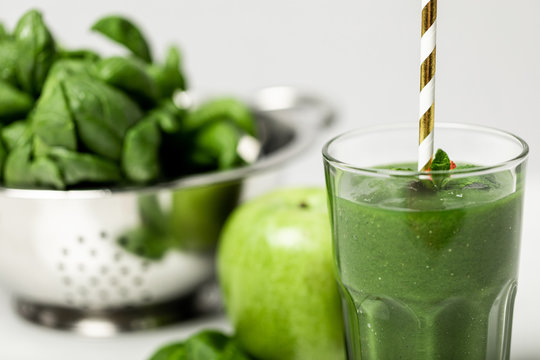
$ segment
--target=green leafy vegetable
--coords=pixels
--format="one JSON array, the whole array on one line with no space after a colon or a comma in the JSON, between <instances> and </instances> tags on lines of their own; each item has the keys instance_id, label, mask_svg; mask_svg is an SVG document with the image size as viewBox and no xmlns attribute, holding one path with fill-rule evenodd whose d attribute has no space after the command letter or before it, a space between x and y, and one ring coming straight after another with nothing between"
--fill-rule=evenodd
<instances>
[{"instance_id":1,"label":"green leafy vegetable","mask_svg":"<svg viewBox=\"0 0 540 360\"><path fill-rule=\"evenodd\" d=\"M206 330L192 336L184 342L180 342L168 345L157 351L149 360L250 360L252 358L242 351L233 338L231 338L217 331L211 330Z\"/></svg>"},{"instance_id":2,"label":"green leafy vegetable","mask_svg":"<svg viewBox=\"0 0 540 360\"><path fill-rule=\"evenodd\" d=\"M1 132L2 142L5 146L8 152L17 146L25 143L29 143L31 137L31 133L26 120L20 120L12 123L2 128Z\"/></svg>"},{"instance_id":3,"label":"green leafy vegetable","mask_svg":"<svg viewBox=\"0 0 540 360\"><path fill-rule=\"evenodd\" d=\"M64 83L52 80L48 80L43 93L37 102L35 110L31 117L31 124L32 130L36 137L39 137L41 141L49 146L60 146L72 150L77 149L77 141L75 127L71 112L68 105L65 92Z\"/></svg>"},{"instance_id":4,"label":"green leafy vegetable","mask_svg":"<svg viewBox=\"0 0 540 360\"><path fill-rule=\"evenodd\" d=\"M5 161L4 170L4 181L7 186L14 187L34 187L35 185L31 168L31 158L32 148L31 144L25 144L15 148L9 152Z\"/></svg>"},{"instance_id":5,"label":"green leafy vegetable","mask_svg":"<svg viewBox=\"0 0 540 360\"><path fill-rule=\"evenodd\" d=\"M187 356L185 344L181 342L177 343L174 343L163 347L156 352L149 360L188 360Z\"/></svg>"},{"instance_id":6,"label":"green leafy vegetable","mask_svg":"<svg viewBox=\"0 0 540 360\"><path fill-rule=\"evenodd\" d=\"M7 186L20 187L44 187L48 188L61 189L65 188L60 172L56 164L48 158L40 157L32 160L32 145L29 143L17 147L10 152L6 158L4 170L4 180Z\"/></svg>"},{"instance_id":7,"label":"green leafy vegetable","mask_svg":"<svg viewBox=\"0 0 540 360\"><path fill-rule=\"evenodd\" d=\"M19 56L19 52L17 43L10 39L0 39L0 80L4 81L14 86L18 86L17 73L17 64Z\"/></svg>"},{"instance_id":8,"label":"green leafy vegetable","mask_svg":"<svg viewBox=\"0 0 540 360\"><path fill-rule=\"evenodd\" d=\"M200 166L213 166L217 164L218 169L225 170L240 165L245 164L245 162L239 155L237 150L240 139L247 134L253 136L256 132L253 117L247 106L236 99L228 98L221 98L207 101L189 114L184 121L183 126L186 132L192 132L194 138L191 159Z\"/></svg>"},{"instance_id":9,"label":"green leafy vegetable","mask_svg":"<svg viewBox=\"0 0 540 360\"><path fill-rule=\"evenodd\" d=\"M177 243L176 239L170 236L170 218L167 213L163 211L156 195L152 194L150 195L143 195L138 198L138 203L139 215L142 226L129 230L117 239L118 244L126 250L137 255L153 260L160 260L166 252L171 249L177 247Z\"/></svg>"},{"instance_id":10,"label":"green leafy vegetable","mask_svg":"<svg viewBox=\"0 0 540 360\"><path fill-rule=\"evenodd\" d=\"M433 171L443 171L450 170L451 168L451 162L449 157L446 152L445 153L442 149L438 149L431 163L431 166L430 170Z\"/></svg>"},{"instance_id":11,"label":"green leafy vegetable","mask_svg":"<svg viewBox=\"0 0 540 360\"><path fill-rule=\"evenodd\" d=\"M138 201L139 215L143 224L147 227L159 233L165 234L164 233L168 232L169 224L166 213L165 213L160 204L157 196L152 194L153 195L143 195L139 196Z\"/></svg>"},{"instance_id":12,"label":"green leafy vegetable","mask_svg":"<svg viewBox=\"0 0 540 360\"><path fill-rule=\"evenodd\" d=\"M33 105L33 100L31 96L26 93L19 90L15 87L7 82L0 80L0 121L7 121L23 117L29 112Z\"/></svg>"},{"instance_id":13,"label":"green leafy vegetable","mask_svg":"<svg viewBox=\"0 0 540 360\"><path fill-rule=\"evenodd\" d=\"M162 131L166 133L173 134L177 133L181 131L181 121L184 116L184 111L177 108L170 100L164 102L158 107L148 113L147 118L151 119L159 125Z\"/></svg>"},{"instance_id":14,"label":"green leafy vegetable","mask_svg":"<svg viewBox=\"0 0 540 360\"><path fill-rule=\"evenodd\" d=\"M445 151L438 149L431 163L430 171L447 171L451 170L452 164L449 157ZM443 174L432 174L432 181L435 188L438 189L442 188L445 184L449 177L449 174L445 173Z\"/></svg>"},{"instance_id":15,"label":"green leafy vegetable","mask_svg":"<svg viewBox=\"0 0 540 360\"><path fill-rule=\"evenodd\" d=\"M157 99L157 88L155 83L149 74L144 64L137 59L133 58L112 57L98 61L97 68L97 73L100 78L107 83L152 103Z\"/></svg>"},{"instance_id":16,"label":"green leafy vegetable","mask_svg":"<svg viewBox=\"0 0 540 360\"><path fill-rule=\"evenodd\" d=\"M45 84L43 92L46 92L48 87L55 87L63 81L73 76L85 76L91 78L97 76L94 62L87 59L82 59L64 58L57 60L51 68Z\"/></svg>"},{"instance_id":17,"label":"green leafy vegetable","mask_svg":"<svg viewBox=\"0 0 540 360\"><path fill-rule=\"evenodd\" d=\"M158 260L162 258L166 252L176 247L175 244L174 239L160 232L158 232L151 228L141 226L128 231L118 238L118 244L127 251L136 255L152 260Z\"/></svg>"},{"instance_id":18,"label":"green leafy vegetable","mask_svg":"<svg viewBox=\"0 0 540 360\"><path fill-rule=\"evenodd\" d=\"M176 106L174 96L176 92L186 90L186 79L183 71L180 50L174 46L169 48L162 63L152 62L150 48L141 31L129 20L120 16L107 16L97 21L91 29L128 48L134 56L105 58L91 49L69 49L57 44L38 10L30 10L21 17L11 34L0 22L0 176L6 186L16 187L66 189L109 185L142 184L175 178L196 172L230 168L244 163L236 152L239 139L246 134L255 134L255 125L249 109L242 103L233 99L215 99L194 110ZM132 243L156 242L156 249L144 250L154 255L163 254L166 247L178 246L178 241L172 246L164 231L158 234L145 225L146 229L133 230Z\"/></svg>"},{"instance_id":19,"label":"green leafy vegetable","mask_svg":"<svg viewBox=\"0 0 540 360\"><path fill-rule=\"evenodd\" d=\"M16 69L18 81L23 90L31 94L36 95L40 92L48 72L56 57L56 52L55 43L51 34L43 21L41 13L35 10L31 10L22 16L15 28L13 35L18 47L18 55Z\"/></svg>"},{"instance_id":20,"label":"green leafy vegetable","mask_svg":"<svg viewBox=\"0 0 540 360\"><path fill-rule=\"evenodd\" d=\"M158 126L155 122L148 120L143 120L129 130L125 138L122 156L122 168L128 179L134 182L147 182L155 179L160 175L159 149L161 138Z\"/></svg>"},{"instance_id":21,"label":"green leafy vegetable","mask_svg":"<svg viewBox=\"0 0 540 360\"><path fill-rule=\"evenodd\" d=\"M239 141L243 134L235 125L228 122L214 122L203 129L197 134L194 143L194 148L192 158L196 163L203 165L211 165L217 163L219 169L223 170L231 168L245 163L238 154L237 150Z\"/></svg>"},{"instance_id":22,"label":"green leafy vegetable","mask_svg":"<svg viewBox=\"0 0 540 360\"><path fill-rule=\"evenodd\" d=\"M175 90L186 90L186 80L182 72L181 57L179 49L175 47L170 47L167 53L166 60L164 65L152 64L147 68L150 75L154 80L156 84L159 98L164 98L172 96Z\"/></svg>"},{"instance_id":23,"label":"green leafy vegetable","mask_svg":"<svg viewBox=\"0 0 540 360\"><path fill-rule=\"evenodd\" d=\"M233 98L221 98L210 100L202 104L194 111L189 114L186 119L184 124L186 131L191 131L196 130L213 122L217 122L223 120L228 120L250 135L255 137L256 133L255 124L252 113L246 105L238 100Z\"/></svg>"},{"instance_id":24,"label":"green leafy vegetable","mask_svg":"<svg viewBox=\"0 0 540 360\"><path fill-rule=\"evenodd\" d=\"M142 117L142 113L137 104L123 93L96 79L79 76L73 76L65 79L65 94L76 123L79 136L83 144L96 154L115 160L119 160L121 156L123 139L128 129L136 123Z\"/></svg>"},{"instance_id":25,"label":"green leafy vegetable","mask_svg":"<svg viewBox=\"0 0 540 360\"><path fill-rule=\"evenodd\" d=\"M112 162L95 155L75 152L60 148L53 148L49 150L49 156L57 162L63 175L64 180L67 185L77 184L82 182L103 183L112 183L120 181L122 178L118 167Z\"/></svg>"},{"instance_id":26,"label":"green leafy vegetable","mask_svg":"<svg viewBox=\"0 0 540 360\"><path fill-rule=\"evenodd\" d=\"M134 55L146 62L150 63L152 60L150 49L146 40L138 28L129 20L120 16L108 16L101 19L93 25L91 29L100 33L131 50Z\"/></svg>"},{"instance_id":27,"label":"green leafy vegetable","mask_svg":"<svg viewBox=\"0 0 540 360\"><path fill-rule=\"evenodd\" d=\"M34 183L38 186L43 187L49 187L57 189L64 189L65 185L59 168L57 164L53 161L46 157L39 157L33 161L30 166L30 171L33 176Z\"/></svg>"}]
</instances>

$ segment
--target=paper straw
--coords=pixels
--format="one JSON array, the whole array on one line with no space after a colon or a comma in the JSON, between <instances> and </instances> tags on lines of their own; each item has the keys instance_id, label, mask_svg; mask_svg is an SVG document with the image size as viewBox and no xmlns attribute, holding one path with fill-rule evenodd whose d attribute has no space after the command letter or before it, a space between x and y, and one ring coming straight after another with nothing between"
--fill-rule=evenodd
<instances>
[{"instance_id":1,"label":"paper straw","mask_svg":"<svg viewBox=\"0 0 540 360\"><path fill-rule=\"evenodd\" d=\"M422 0L422 26L421 49L421 71L420 104L419 138L418 159L418 171L428 170L433 156L433 139L435 95L436 42L436 30L437 0Z\"/></svg>"}]
</instances>

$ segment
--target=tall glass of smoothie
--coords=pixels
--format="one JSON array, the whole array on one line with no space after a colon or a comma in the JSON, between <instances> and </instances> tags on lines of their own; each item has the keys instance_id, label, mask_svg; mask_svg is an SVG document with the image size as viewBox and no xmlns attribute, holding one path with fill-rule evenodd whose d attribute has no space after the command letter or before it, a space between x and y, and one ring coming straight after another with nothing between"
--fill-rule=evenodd
<instances>
[{"instance_id":1,"label":"tall glass of smoothie","mask_svg":"<svg viewBox=\"0 0 540 360\"><path fill-rule=\"evenodd\" d=\"M517 286L523 189L528 146L523 140L506 132L484 127L455 124L435 124L436 146L444 149L457 165L454 169L429 172L416 172L416 124L397 124L350 132L335 138L326 144L323 151L333 233L336 271L343 301L348 358L367 360L426 360L437 359L460 360L482 360L509 359L513 305Z\"/></svg>"}]
</instances>

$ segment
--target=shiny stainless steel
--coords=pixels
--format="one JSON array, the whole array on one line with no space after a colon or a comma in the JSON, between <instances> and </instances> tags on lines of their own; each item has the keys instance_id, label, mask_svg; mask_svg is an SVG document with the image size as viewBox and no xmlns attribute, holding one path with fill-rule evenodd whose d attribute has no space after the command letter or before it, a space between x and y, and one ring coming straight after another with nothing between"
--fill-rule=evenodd
<instances>
[{"instance_id":1,"label":"shiny stainless steel","mask_svg":"<svg viewBox=\"0 0 540 360\"><path fill-rule=\"evenodd\" d=\"M62 191L0 188L0 281L16 295L18 313L32 321L49 327L73 330L91 336L105 336L121 331L152 327L175 320L194 312L188 308L203 304L196 293L207 286L213 275L213 255L219 231L225 219L239 201L245 181L260 173L267 173L301 153L333 116L332 108L320 98L288 87L264 88L253 97L252 106L257 116L262 138L262 153L258 160L249 166L228 171L195 175L164 183L143 187ZM151 259L138 255L142 250L130 245L131 251L126 251L126 238L140 230L152 229L159 217L170 221L169 226L160 232L161 238L174 238L176 246L170 249L160 259Z\"/></svg>"}]
</instances>

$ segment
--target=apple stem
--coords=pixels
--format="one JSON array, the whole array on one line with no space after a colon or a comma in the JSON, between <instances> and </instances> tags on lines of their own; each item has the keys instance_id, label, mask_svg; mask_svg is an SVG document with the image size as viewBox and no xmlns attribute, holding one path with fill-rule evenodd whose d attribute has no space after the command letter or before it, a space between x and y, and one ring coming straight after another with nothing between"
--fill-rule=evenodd
<instances>
[{"instance_id":1,"label":"apple stem","mask_svg":"<svg viewBox=\"0 0 540 360\"><path fill-rule=\"evenodd\" d=\"M304 209L308 208L308 204L305 202L301 202L299 205L300 208Z\"/></svg>"}]
</instances>

